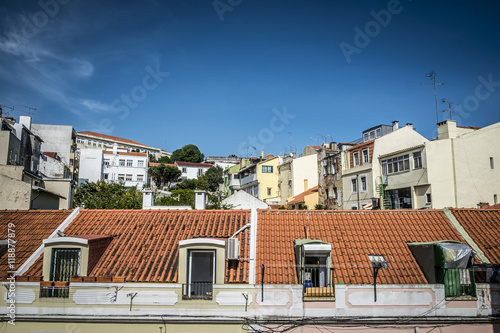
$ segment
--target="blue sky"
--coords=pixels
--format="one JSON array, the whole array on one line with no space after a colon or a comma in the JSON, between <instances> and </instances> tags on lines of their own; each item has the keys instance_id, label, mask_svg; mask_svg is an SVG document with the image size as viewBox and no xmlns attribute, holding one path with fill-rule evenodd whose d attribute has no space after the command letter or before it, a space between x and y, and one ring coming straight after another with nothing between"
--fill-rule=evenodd
<instances>
[{"instance_id":1,"label":"blue sky","mask_svg":"<svg viewBox=\"0 0 500 333\"><path fill-rule=\"evenodd\" d=\"M260 152L282 154L290 151L290 138L299 154L305 145L318 145L322 140L344 142L360 138L364 129L398 120L403 125L409 122L427 139L435 136L436 113L432 85L422 85L432 81L424 75L435 70L438 82L447 82L438 88L439 121L448 119L442 99L456 103L454 117L461 126L485 126L500 121L500 19L500 4L495 1L472 2L468 1L267 1L253 0L179 1L110 1L42 0L3 2L0 12L0 104L16 107L10 115L16 117L29 110L23 106L37 107L33 122L72 125L78 131L88 130L123 137L171 151L190 143L196 144L205 155L255 154Z\"/></svg>"}]
</instances>

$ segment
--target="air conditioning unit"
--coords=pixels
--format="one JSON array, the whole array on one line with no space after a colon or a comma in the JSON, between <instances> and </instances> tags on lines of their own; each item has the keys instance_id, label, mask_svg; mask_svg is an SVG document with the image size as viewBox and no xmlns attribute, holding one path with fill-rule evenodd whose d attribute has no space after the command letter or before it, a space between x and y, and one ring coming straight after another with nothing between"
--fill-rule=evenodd
<instances>
[{"instance_id":1,"label":"air conditioning unit","mask_svg":"<svg viewBox=\"0 0 500 333\"><path fill-rule=\"evenodd\" d=\"M239 239L235 238L230 238L227 240L226 247L226 259L229 260L237 260L239 259L240 247Z\"/></svg>"}]
</instances>

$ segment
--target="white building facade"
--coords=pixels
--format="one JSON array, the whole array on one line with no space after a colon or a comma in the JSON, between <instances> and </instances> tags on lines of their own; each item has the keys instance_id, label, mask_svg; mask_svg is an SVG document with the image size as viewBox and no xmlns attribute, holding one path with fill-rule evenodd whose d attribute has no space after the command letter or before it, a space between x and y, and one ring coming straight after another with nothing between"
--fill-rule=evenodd
<instances>
[{"instance_id":1,"label":"white building facade","mask_svg":"<svg viewBox=\"0 0 500 333\"><path fill-rule=\"evenodd\" d=\"M176 161L175 163L178 168L182 173L180 177L180 179L196 179L201 176L205 174L207 170L211 168L213 166L212 164L204 163L196 163L190 162Z\"/></svg>"}]
</instances>

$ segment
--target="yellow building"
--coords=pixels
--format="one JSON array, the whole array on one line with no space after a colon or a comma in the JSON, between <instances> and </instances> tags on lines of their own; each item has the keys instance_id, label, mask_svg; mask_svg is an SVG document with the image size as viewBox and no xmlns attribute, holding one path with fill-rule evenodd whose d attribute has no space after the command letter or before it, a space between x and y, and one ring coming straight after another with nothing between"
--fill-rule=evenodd
<instances>
[{"instance_id":1,"label":"yellow building","mask_svg":"<svg viewBox=\"0 0 500 333\"><path fill-rule=\"evenodd\" d=\"M269 204L279 204L280 200L280 196L278 186L279 177L278 176L278 166L280 163L282 158L278 156L264 161L257 164L256 173L259 186L259 199Z\"/></svg>"}]
</instances>

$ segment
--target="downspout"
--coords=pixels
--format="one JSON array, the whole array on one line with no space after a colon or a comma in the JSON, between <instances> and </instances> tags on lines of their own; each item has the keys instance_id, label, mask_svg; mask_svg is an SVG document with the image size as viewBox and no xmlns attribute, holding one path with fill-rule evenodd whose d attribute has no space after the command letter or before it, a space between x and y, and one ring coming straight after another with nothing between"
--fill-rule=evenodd
<instances>
[{"instance_id":1,"label":"downspout","mask_svg":"<svg viewBox=\"0 0 500 333\"><path fill-rule=\"evenodd\" d=\"M257 232L257 210L252 207L250 215L250 251L249 274L249 284L255 284L256 278L256 254Z\"/></svg>"}]
</instances>

